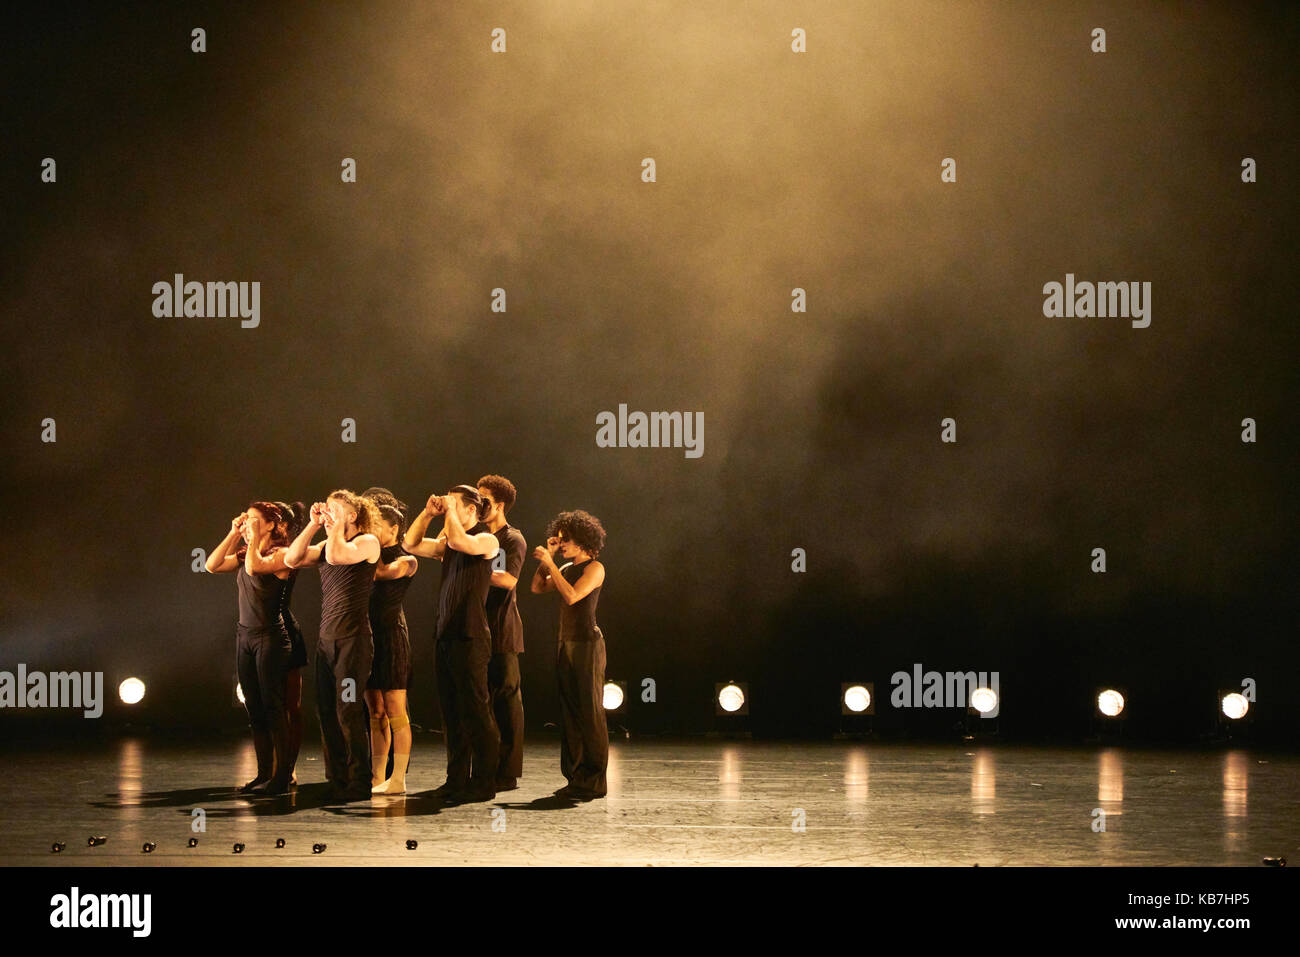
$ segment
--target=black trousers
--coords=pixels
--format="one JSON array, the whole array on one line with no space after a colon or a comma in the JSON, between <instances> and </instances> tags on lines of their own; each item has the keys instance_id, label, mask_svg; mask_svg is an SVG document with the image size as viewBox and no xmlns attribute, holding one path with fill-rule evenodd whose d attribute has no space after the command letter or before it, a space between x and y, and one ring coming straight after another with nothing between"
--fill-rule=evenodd
<instances>
[{"instance_id":1,"label":"black trousers","mask_svg":"<svg viewBox=\"0 0 1300 957\"><path fill-rule=\"evenodd\" d=\"M518 777L522 775L522 765L524 734L524 720L518 654L514 652L499 652L491 655L488 673L488 683L492 704L493 715L500 734L499 761L496 774L501 778Z\"/></svg>"},{"instance_id":2,"label":"black trousers","mask_svg":"<svg viewBox=\"0 0 1300 957\"><path fill-rule=\"evenodd\" d=\"M269 733L278 770L287 777L287 751L288 731L284 681L291 653L291 641L283 627L264 629L237 625L236 669L253 732ZM258 767L258 777L270 777L274 769Z\"/></svg>"},{"instance_id":3,"label":"black trousers","mask_svg":"<svg viewBox=\"0 0 1300 957\"><path fill-rule=\"evenodd\" d=\"M370 633L366 631L346 638L320 639L317 646L315 675L317 707L325 759L327 781L341 789L370 790L371 768L369 713L364 701L364 690L372 667L373 645Z\"/></svg>"},{"instance_id":4,"label":"black trousers","mask_svg":"<svg viewBox=\"0 0 1300 957\"><path fill-rule=\"evenodd\" d=\"M557 659L557 674L562 714L561 770L571 786L601 796L607 794L606 773L608 762L608 732L603 704L606 652L603 636L589 641L560 641Z\"/></svg>"},{"instance_id":5,"label":"black trousers","mask_svg":"<svg viewBox=\"0 0 1300 957\"><path fill-rule=\"evenodd\" d=\"M488 683L488 666L491 653L489 638L454 637L437 640L435 649L437 685L448 755L446 784L453 788L464 788L472 782L474 787L494 790L500 747L500 736L492 715Z\"/></svg>"}]
</instances>

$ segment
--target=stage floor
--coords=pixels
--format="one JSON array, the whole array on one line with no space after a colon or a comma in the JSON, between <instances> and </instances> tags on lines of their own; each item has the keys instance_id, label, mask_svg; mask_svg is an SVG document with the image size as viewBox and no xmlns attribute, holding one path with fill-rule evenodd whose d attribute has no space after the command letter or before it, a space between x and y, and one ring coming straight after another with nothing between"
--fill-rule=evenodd
<instances>
[{"instance_id":1,"label":"stage floor","mask_svg":"<svg viewBox=\"0 0 1300 957\"><path fill-rule=\"evenodd\" d=\"M549 797L560 784L558 738L529 739L520 788L489 803L444 807L420 795L443 781L440 736L417 735L408 795L342 805L324 805L319 743L308 742L297 767L301 786L290 798L248 799L234 794L233 785L254 776L251 746L241 739L217 738L186 743L141 737L55 744L46 752L6 749L0 793L0 863L7 865L306 865L973 865L1252 865L1271 855L1300 862L1300 757L1235 750L1193 751L854 742L780 742L649 738L616 741L611 745L608 798L573 806ZM206 832L190 830L195 808L205 811ZM101 847L86 846L92 833L109 838ZM50 853L53 841L65 841L66 851ZM151 855L140 852L146 840L158 845Z\"/></svg>"}]
</instances>

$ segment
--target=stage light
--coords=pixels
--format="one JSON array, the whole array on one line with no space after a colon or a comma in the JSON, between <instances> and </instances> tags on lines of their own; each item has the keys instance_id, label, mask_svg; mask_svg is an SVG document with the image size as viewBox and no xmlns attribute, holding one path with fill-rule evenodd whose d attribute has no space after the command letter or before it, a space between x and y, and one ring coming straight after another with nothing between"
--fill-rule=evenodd
<instances>
[{"instance_id":1,"label":"stage light","mask_svg":"<svg viewBox=\"0 0 1300 957\"><path fill-rule=\"evenodd\" d=\"M277 849L282 849L286 847L286 842L284 838L277 838L275 845Z\"/></svg>"},{"instance_id":2,"label":"stage light","mask_svg":"<svg viewBox=\"0 0 1300 957\"><path fill-rule=\"evenodd\" d=\"M235 843L233 846L233 854L241 854L245 848L245 844L241 843Z\"/></svg>"},{"instance_id":3,"label":"stage light","mask_svg":"<svg viewBox=\"0 0 1300 957\"><path fill-rule=\"evenodd\" d=\"M1119 691L1112 689L1106 689L1099 694L1097 700L1097 709L1104 715L1108 717L1117 717L1125 708L1125 699Z\"/></svg>"},{"instance_id":4,"label":"stage light","mask_svg":"<svg viewBox=\"0 0 1300 957\"><path fill-rule=\"evenodd\" d=\"M142 853L152 853L156 848L156 843L152 842L144 842L142 846Z\"/></svg>"},{"instance_id":5,"label":"stage light","mask_svg":"<svg viewBox=\"0 0 1300 957\"><path fill-rule=\"evenodd\" d=\"M625 700L624 682L606 681L603 688L603 706L606 711L618 711L623 707Z\"/></svg>"},{"instance_id":6,"label":"stage light","mask_svg":"<svg viewBox=\"0 0 1300 957\"><path fill-rule=\"evenodd\" d=\"M853 684L844 689L842 693L842 705L849 713L858 714L864 713L872 706L872 696L868 688L860 684Z\"/></svg>"},{"instance_id":7,"label":"stage light","mask_svg":"<svg viewBox=\"0 0 1300 957\"><path fill-rule=\"evenodd\" d=\"M190 848L194 848L198 846L198 839L194 837L189 838L187 846Z\"/></svg>"},{"instance_id":8,"label":"stage light","mask_svg":"<svg viewBox=\"0 0 1300 957\"><path fill-rule=\"evenodd\" d=\"M88 847L94 847L104 844L107 840L107 836L92 836L88 838Z\"/></svg>"},{"instance_id":9,"label":"stage light","mask_svg":"<svg viewBox=\"0 0 1300 957\"><path fill-rule=\"evenodd\" d=\"M411 850L416 850L418 847L418 841L409 838L406 842L406 849Z\"/></svg>"},{"instance_id":10,"label":"stage light","mask_svg":"<svg viewBox=\"0 0 1300 957\"><path fill-rule=\"evenodd\" d=\"M136 704L143 699L145 692L145 683L136 677L130 677L121 682L118 689L119 696L122 702L129 705Z\"/></svg>"},{"instance_id":11,"label":"stage light","mask_svg":"<svg viewBox=\"0 0 1300 957\"><path fill-rule=\"evenodd\" d=\"M989 688L977 688L970 696L970 706L983 715L987 714L995 709L998 705L998 695Z\"/></svg>"},{"instance_id":12,"label":"stage light","mask_svg":"<svg viewBox=\"0 0 1300 957\"><path fill-rule=\"evenodd\" d=\"M722 711L728 714L737 714L746 706L746 696L742 688L734 683L728 683L719 687L717 691L717 704Z\"/></svg>"},{"instance_id":13,"label":"stage light","mask_svg":"<svg viewBox=\"0 0 1300 957\"><path fill-rule=\"evenodd\" d=\"M66 842L54 842L51 849L53 853L57 853L61 852L66 849Z\"/></svg>"},{"instance_id":14,"label":"stage light","mask_svg":"<svg viewBox=\"0 0 1300 957\"><path fill-rule=\"evenodd\" d=\"M1249 709L1249 701L1239 693L1233 692L1223 696L1221 703L1221 711L1229 720L1238 720L1244 717Z\"/></svg>"}]
</instances>

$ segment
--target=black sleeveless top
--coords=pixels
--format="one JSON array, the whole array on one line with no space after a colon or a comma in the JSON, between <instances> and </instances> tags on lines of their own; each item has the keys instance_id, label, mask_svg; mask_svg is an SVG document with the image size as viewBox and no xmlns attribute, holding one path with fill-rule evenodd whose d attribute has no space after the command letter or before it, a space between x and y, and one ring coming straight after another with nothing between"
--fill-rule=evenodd
<instances>
[{"instance_id":1,"label":"black sleeveless top","mask_svg":"<svg viewBox=\"0 0 1300 957\"><path fill-rule=\"evenodd\" d=\"M241 561L237 574L237 584L239 608L239 624L247 628L266 629L278 628L280 623L280 609L285 585L285 581L272 574L249 574Z\"/></svg>"},{"instance_id":2,"label":"black sleeveless top","mask_svg":"<svg viewBox=\"0 0 1300 957\"><path fill-rule=\"evenodd\" d=\"M590 641L602 636L595 620L596 608L603 584L596 587L586 596L574 604L561 603L559 641ZM592 559L583 562L568 565L560 569L560 573L569 584L576 584Z\"/></svg>"},{"instance_id":3,"label":"black sleeveless top","mask_svg":"<svg viewBox=\"0 0 1300 957\"><path fill-rule=\"evenodd\" d=\"M465 554L448 546L444 550L442 574L438 597L438 616L435 636L436 640L466 638L491 638L485 607L492 571L492 560L482 556ZM486 524L480 522L466 532L473 535L488 531Z\"/></svg>"},{"instance_id":4,"label":"black sleeveless top","mask_svg":"<svg viewBox=\"0 0 1300 957\"><path fill-rule=\"evenodd\" d=\"M413 576L406 576L398 579L376 580L369 601L369 615L372 631L388 633L406 628L403 606L404 597L413 580ZM381 561L385 564L389 564L406 553L400 543L381 547Z\"/></svg>"},{"instance_id":5,"label":"black sleeveless top","mask_svg":"<svg viewBox=\"0 0 1300 957\"><path fill-rule=\"evenodd\" d=\"M319 634L322 641L354 637L362 634L369 638L371 634L368 612L370 595L374 584L375 562L363 561L353 564L331 564L326 560L323 546L320 570L322 593L322 607Z\"/></svg>"}]
</instances>

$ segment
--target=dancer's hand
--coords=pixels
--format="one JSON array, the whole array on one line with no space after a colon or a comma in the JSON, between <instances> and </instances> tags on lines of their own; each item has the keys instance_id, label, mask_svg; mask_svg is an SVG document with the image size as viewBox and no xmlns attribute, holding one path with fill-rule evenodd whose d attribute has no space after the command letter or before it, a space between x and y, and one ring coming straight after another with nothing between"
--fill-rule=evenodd
<instances>
[{"instance_id":1,"label":"dancer's hand","mask_svg":"<svg viewBox=\"0 0 1300 957\"><path fill-rule=\"evenodd\" d=\"M535 559L544 565L554 565L554 560L552 554L546 547L538 546L534 550L533 555Z\"/></svg>"},{"instance_id":2,"label":"dancer's hand","mask_svg":"<svg viewBox=\"0 0 1300 957\"><path fill-rule=\"evenodd\" d=\"M434 516L445 513L445 504L442 496L434 494L429 496L426 505L426 511Z\"/></svg>"},{"instance_id":3,"label":"dancer's hand","mask_svg":"<svg viewBox=\"0 0 1300 957\"><path fill-rule=\"evenodd\" d=\"M311 506L310 515L310 520L318 525L324 525L324 516L327 512L326 505L322 502L316 502Z\"/></svg>"},{"instance_id":4,"label":"dancer's hand","mask_svg":"<svg viewBox=\"0 0 1300 957\"><path fill-rule=\"evenodd\" d=\"M240 533L242 534L245 523L247 519L247 512L242 512L234 518L231 523L231 531Z\"/></svg>"}]
</instances>

